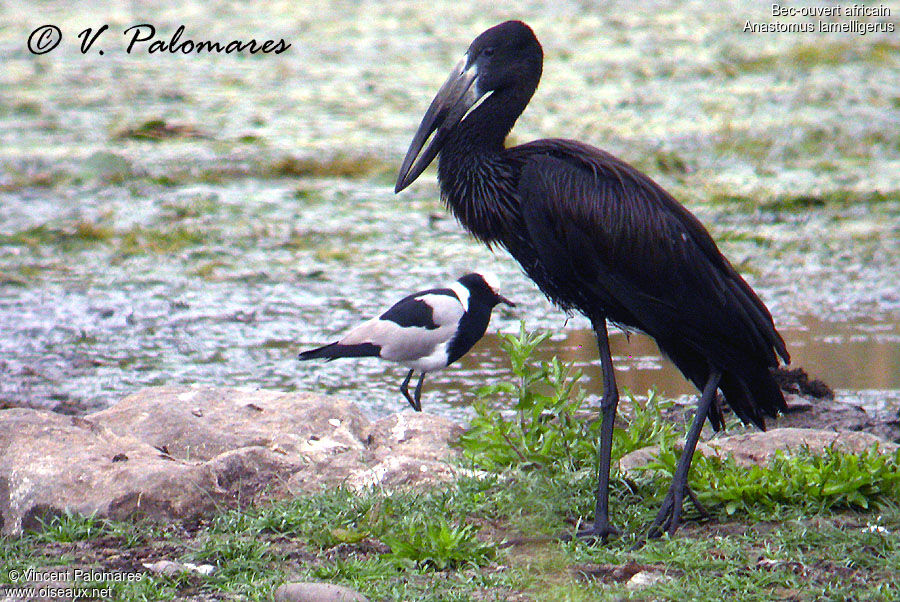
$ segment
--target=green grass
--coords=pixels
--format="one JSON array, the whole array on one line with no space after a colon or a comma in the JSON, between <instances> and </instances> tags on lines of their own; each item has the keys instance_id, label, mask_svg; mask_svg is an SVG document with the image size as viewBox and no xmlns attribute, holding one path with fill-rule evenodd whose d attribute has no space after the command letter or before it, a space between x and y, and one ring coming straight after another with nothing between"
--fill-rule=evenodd
<instances>
[{"instance_id":1,"label":"green grass","mask_svg":"<svg viewBox=\"0 0 900 602\"><path fill-rule=\"evenodd\" d=\"M708 200L715 204L743 206L748 210L761 210L773 212L783 211L790 212L798 212L813 208L830 206L845 207L864 205L875 205L900 201L900 191L894 190L863 193L857 191L844 189L837 189L816 194L784 195L770 196L742 196L727 194L712 194Z\"/></svg>"},{"instance_id":2,"label":"green grass","mask_svg":"<svg viewBox=\"0 0 900 602\"><path fill-rule=\"evenodd\" d=\"M267 176L278 178L286 177L294 178L336 177L345 178L355 178L370 177L393 173L395 166L376 157L368 155L349 155L337 154L329 157L302 158L290 156L281 158L268 168Z\"/></svg>"},{"instance_id":3,"label":"green grass","mask_svg":"<svg viewBox=\"0 0 900 602\"><path fill-rule=\"evenodd\" d=\"M652 516L657 496L643 487L632 490L620 480L613 484L614 518L629 534L604 546L560 541L555 537L563 528L571 533L573 519L590 511L592 478L513 469L503 477L465 478L451 487L421 495L331 491L253 509L222 513L190 535L173 528L106 522L92 518L62 517L43 532L0 541L0 562L5 570L30 566L104 564L106 550L115 549L119 556L153 556L154 545L128 548L121 532L155 528L155 534L142 541L161 543L158 557L217 566L209 578L189 573L168 577L148 575L135 584L112 584L118 599L172 599L202 590L241 599L265 599L284 580L320 580L350 585L374 599L507 599L512 591L534 600L583 599L671 599L683 595L690 599L771 599L797 589L797 600L850 596L857 600L889 599L900 592L896 568L900 562L900 510L887 504L877 513L810 511L790 506L759 510L753 520L726 520L723 513L710 523L689 523L675 538L652 541L637 550L631 549ZM666 579L636 592L602 572L604 565L620 566L630 562L653 567ZM588 578L578 575L589 564Z\"/></svg>"},{"instance_id":4,"label":"green grass","mask_svg":"<svg viewBox=\"0 0 900 602\"><path fill-rule=\"evenodd\" d=\"M454 525L440 517L437 522L423 525L408 524L404 530L396 534L382 536L381 540L391 548L389 558L404 566L412 568L431 569L440 571L467 566L477 567L487 565L495 557L496 547L490 543L480 542L476 536L478 528L470 524Z\"/></svg>"},{"instance_id":5,"label":"green grass","mask_svg":"<svg viewBox=\"0 0 900 602\"><path fill-rule=\"evenodd\" d=\"M196 247L208 243L207 236L197 229L184 226L176 226L169 229L158 229L135 226L121 234L118 246L120 252L126 255L149 253L167 254L177 252L190 247Z\"/></svg>"},{"instance_id":6,"label":"green grass","mask_svg":"<svg viewBox=\"0 0 900 602\"><path fill-rule=\"evenodd\" d=\"M886 600L900 597L900 455L842 454L779 456L767 467L741 468L730 461L695 459L690 484L712 515L701 519L689 502L685 508L686 523L675 536L644 542L645 532L664 493L676 456L670 451L683 434L683 425L662 418L669 405L651 394L645 403L632 402L615 433L615 456L654 442L664 450L651 469L629 479L615 473L611 486L612 520L625 534L602 545L568 540L580 521L592 515L595 480L594 427L578 386L578 373L556 360L537 364L531 357L546 336L523 331L503 341L513 367L513 380L486 388L472 427L462 438L466 468L481 471L426 491L393 492L332 489L264 505L223 511L198 525L117 522L68 514L49 519L41 531L0 540L0 576L31 566L92 566L143 574L137 583L109 583L117 600L159 600L214 596L226 599L268 600L280 582L303 580L327 581L355 588L373 600L804 600ZM146 573L142 563L166 560L214 565L209 577L188 571L166 577ZM656 579L641 587L629 586L628 580L639 571ZM490 399L513 409L505 414L489 408Z\"/></svg>"},{"instance_id":7,"label":"green grass","mask_svg":"<svg viewBox=\"0 0 900 602\"><path fill-rule=\"evenodd\" d=\"M723 57L718 67L727 74L733 76L742 73L759 73L783 70L795 71L799 67L804 69L825 68L856 62L874 65L884 65L893 61L900 46L892 41L879 41L868 44L860 44L856 39L852 42L846 41L824 42L817 39L816 43L798 44L787 49L781 54L770 53L751 56L731 56Z\"/></svg>"},{"instance_id":8,"label":"green grass","mask_svg":"<svg viewBox=\"0 0 900 602\"><path fill-rule=\"evenodd\" d=\"M613 486L614 519L629 534L602 546L560 541L555 535L574 529L573 519L590 511L592 477L513 469L502 477L462 478L457 485L419 495L328 491L262 507L222 513L191 534L172 526L131 525L88 518L60 517L43 532L0 541L0 563L4 572L29 566L104 565L112 548L118 557L160 559L213 564L217 571L207 578L188 572L168 577L147 574L138 583L110 583L119 599L172 599L200 592L217 593L233 599L264 599L284 580L322 580L354 587L373 599L467 600L520 598L537 600L640 599L774 599L796 592L795 599L812 600L849 596L856 600L890 599L900 593L900 543L895 535L900 527L900 512L895 505L885 505L877 512L815 512L789 505L758 511L751 521L727 519L723 511L711 522L689 522L676 537L651 541L633 551L654 511L657 495L643 487L633 489L617 479ZM631 563L645 565L664 579L641 590L632 590L608 569ZM137 546L127 547L122 533L147 529L154 533Z\"/></svg>"},{"instance_id":9,"label":"green grass","mask_svg":"<svg viewBox=\"0 0 900 602\"><path fill-rule=\"evenodd\" d=\"M102 219L98 221L77 220L71 223L37 225L12 234L0 236L0 245L21 246L37 249L44 247L56 247L65 252L79 251L101 245L106 245L125 255L131 255L148 253L167 254L209 243L208 236L195 227L176 225L166 228L151 228L135 225L126 230L117 230L106 220Z\"/></svg>"},{"instance_id":10,"label":"green grass","mask_svg":"<svg viewBox=\"0 0 900 602\"><path fill-rule=\"evenodd\" d=\"M188 138L208 138L209 136L193 126L182 124L171 124L162 119L150 119L135 127L124 129L116 134L116 138L156 142L167 139Z\"/></svg>"},{"instance_id":11,"label":"green grass","mask_svg":"<svg viewBox=\"0 0 900 602\"><path fill-rule=\"evenodd\" d=\"M30 247L36 247L48 245L58 246L64 250L76 250L100 243L108 242L115 234L111 228L104 224L82 221L77 221L64 227L56 227L45 224L28 228L9 235L0 236L0 245L22 245Z\"/></svg>"}]
</instances>

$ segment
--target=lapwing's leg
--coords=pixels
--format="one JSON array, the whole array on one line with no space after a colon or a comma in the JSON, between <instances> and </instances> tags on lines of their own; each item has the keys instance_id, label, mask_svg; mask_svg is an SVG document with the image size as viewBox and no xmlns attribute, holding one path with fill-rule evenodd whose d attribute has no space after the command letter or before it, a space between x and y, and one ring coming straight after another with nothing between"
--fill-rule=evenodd
<instances>
[{"instance_id":1,"label":"lapwing's leg","mask_svg":"<svg viewBox=\"0 0 900 602\"><path fill-rule=\"evenodd\" d=\"M411 396L408 389L408 385L415 371L411 369L406 376L401 385L400 390L414 410L421 411L417 408L417 404Z\"/></svg>"},{"instance_id":2,"label":"lapwing's leg","mask_svg":"<svg viewBox=\"0 0 900 602\"><path fill-rule=\"evenodd\" d=\"M415 388L414 393L415 404L413 405L413 409L418 412L421 412L421 405L420 401L422 388L426 372L422 372Z\"/></svg>"},{"instance_id":3,"label":"lapwing's leg","mask_svg":"<svg viewBox=\"0 0 900 602\"><path fill-rule=\"evenodd\" d=\"M713 367L698 403L698 407L690 429L685 440L684 448L678 462L672 482L659 511L649 530L648 537L653 538L660 536L664 530L673 535L678 528L683 505L683 499L686 492L697 503L693 494L688 488L687 479L693 456L699 436L716 393L721 376L721 372Z\"/></svg>"},{"instance_id":4,"label":"lapwing's leg","mask_svg":"<svg viewBox=\"0 0 900 602\"><path fill-rule=\"evenodd\" d=\"M599 318L591 321L597 338L603 378L604 393L601 402L602 418L599 448L600 461L598 471L598 482L593 526L579 531L576 535L580 538L606 540L609 535L619 535L620 531L610 524L608 503L611 454L614 422L619 398L609 346L607 326L605 318Z\"/></svg>"}]
</instances>

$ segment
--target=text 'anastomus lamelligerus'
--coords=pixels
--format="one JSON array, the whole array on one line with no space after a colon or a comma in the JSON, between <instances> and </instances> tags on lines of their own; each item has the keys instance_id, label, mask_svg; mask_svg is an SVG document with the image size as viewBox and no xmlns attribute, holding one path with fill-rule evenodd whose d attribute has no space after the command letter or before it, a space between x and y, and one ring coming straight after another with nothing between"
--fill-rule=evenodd
<instances>
[{"instance_id":1,"label":"text 'anastomus lamelligerus'","mask_svg":"<svg viewBox=\"0 0 900 602\"><path fill-rule=\"evenodd\" d=\"M718 389L741 420L765 427L764 419L786 409L784 398L771 373L780 358L789 363L789 355L766 306L725 258L700 222L652 179L616 157L579 141L549 138L505 149L504 140L532 97L542 74L543 50L531 29L522 22L508 21L479 34L432 101L402 163L395 191L404 190L438 156L438 177L443 200L465 228L483 243L505 247L549 299L566 311L578 310L590 319L597 338L603 374L602 423L599 447L600 467L594 523L578 536L602 538L618 532L608 521L608 499L610 454L618 394L608 342L607 321L645 332L702 393L671 485L650 530L651 537L678 528L693 451L706 418L718 431L724 420L720 406L713 403Z\"/></svg>"}]
</instances>

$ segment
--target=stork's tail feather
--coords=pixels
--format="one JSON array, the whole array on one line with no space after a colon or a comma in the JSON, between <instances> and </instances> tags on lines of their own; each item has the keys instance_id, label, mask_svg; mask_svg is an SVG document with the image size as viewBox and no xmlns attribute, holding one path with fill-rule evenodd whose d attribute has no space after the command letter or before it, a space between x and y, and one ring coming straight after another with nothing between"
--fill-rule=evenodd
<instances>
[{"instance_id":1,"label":"stork's tail feather","mask_svg":"<svg viewBox=\"0 0 900 602\"><path fill-rule=\"evenodd\" d=\"M318 348L302 352L298 356L301 361L316 359L325 359L330 361L335 359L349 357L375 357L379 356L381 348L379 346L369 343L344 345L339 342L335 342Z\"/></svg>"},{"instance_id":2,"label":"stork's tail feather","mask_svg":"<svg viewBox=\"0 0 900 602\"><path fill-rule=\"evenodd\" d=\"M724 374L720 383L720 387L728 404L732 407L738 417L745 423L751 422L761 429L765 431L765 416L775 418L779 412L786 412L787 406L782 392L771 371L766 368L762 368L751 378L743 378L732 373Z\"/></svg>"},{"instance_id":3,"label":"stork's tail feather","mask_svg":"<svg viewBox=\"0 0 900 602\"><path fill-rule=\"evenodd\" d=\"M730 366L719 366L722 371L719 387L726 402L744 423L752 423L765 431L765 416L775 418L779 412L786 412L787 408L783 394L772 370L764 361L752 362L748 359L743 363ZM703 390L709 377L709 361L693 349L676 341L666 340L658 341L660 348L676 365L681 371L699 390ZM721 406L717 399L711 407L708 416L712 426L717 431L724 427L724 417Z\"/></svg>"}]
</instances>

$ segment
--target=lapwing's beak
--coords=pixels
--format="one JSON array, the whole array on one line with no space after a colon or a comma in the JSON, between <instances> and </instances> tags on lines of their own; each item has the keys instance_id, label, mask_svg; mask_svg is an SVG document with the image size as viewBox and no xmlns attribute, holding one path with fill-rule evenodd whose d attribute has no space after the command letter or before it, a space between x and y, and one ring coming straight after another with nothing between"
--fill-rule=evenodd
<instances>
[{"instance_id":1,"label":"lapwing's beak","mask_svg":"<svg viewBox=\"0 0 900 602\"><path fill-rule=\"evenodd\" d=\"M516 307L516 304L507 298L501 295L497 294L496 296L498 301L498 303L503 303L509 306L510 307Z\"/></svg>"}]
</instances>

